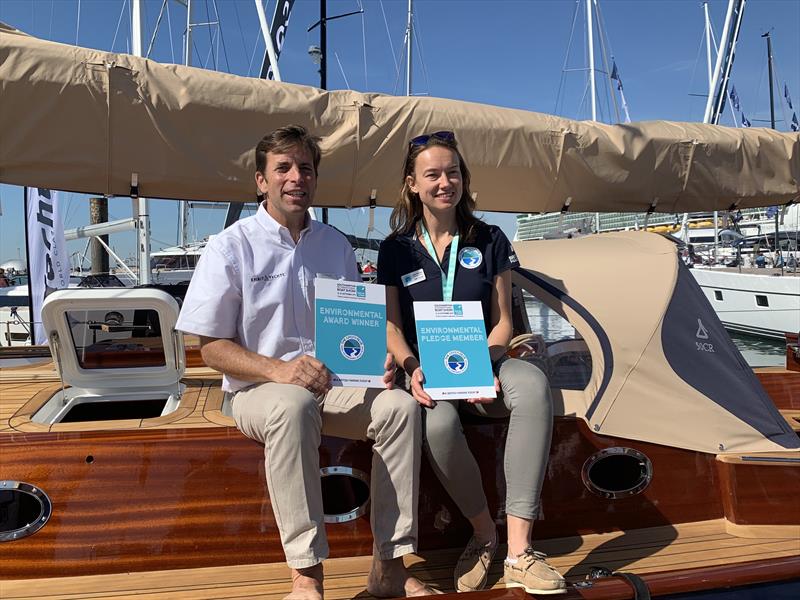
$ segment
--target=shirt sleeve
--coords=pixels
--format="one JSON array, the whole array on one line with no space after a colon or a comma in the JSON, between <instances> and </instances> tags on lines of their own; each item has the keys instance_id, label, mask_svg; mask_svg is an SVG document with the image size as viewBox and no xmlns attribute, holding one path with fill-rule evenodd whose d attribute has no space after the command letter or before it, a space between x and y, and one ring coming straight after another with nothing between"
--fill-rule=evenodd
<instances>
[{"instance_id":1,"label":"shirt sleeve","mask_svg":"<svg viewBox=\"0 0 800 600\"><path fill-rule=\"evenodd\" d=\"M506 271L519 266L519 262L512 245L507 237L499 227L493 226L491 231L492 237L492 250L494 266L494 274L498 275Z\"/></svg>"},{"instance_id":2,"label":"shirt sleeve","mask_svg":"<svg viewBox=\"0 0 800 600\"><path fill-rule=\"evenodd\" d=\"M344 253L345 276L347 281L359 282L362 279L358 269L357 262L355 256L354 250L346 240L345 237L344 249Z\"/></svg>"},{"instance_id":3,"label":"shirt sleeve","mask_svg":"<svg viewBox=\"0 0 800 600\"><path fill-rule=\"evenodd\" d=\"M396 264L396 261L393 259L396 254L396 245L394 240L385 240L380 243L378 258L378 264L377 283L384 285L395 286L399 286Z\"/></svg>"},{"instance_id":4,"label":"shirt sleeve","mask_svg":"<svg viewBox=\"0 0 800 600\"><path fill-rule=\"evenodd\" d=\"M236 339L238 332L237 326L242 306L242 297L239 273L233 262L218 247L208 244L204 250L194 272L175 328L187 333L217 338Z\"/></svg>"}]
</instances>

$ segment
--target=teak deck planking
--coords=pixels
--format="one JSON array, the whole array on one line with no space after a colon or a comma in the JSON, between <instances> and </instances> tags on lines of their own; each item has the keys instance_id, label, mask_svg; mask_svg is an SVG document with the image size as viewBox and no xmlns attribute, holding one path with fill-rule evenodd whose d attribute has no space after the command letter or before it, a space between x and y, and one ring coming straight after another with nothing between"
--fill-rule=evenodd
<instances>
[{"instance_id":1,"label":"teak deck planking","mask_svg":"<svg viewBox=\"0 0 800 600\"><path fill-rule=\"evenodd\" d=\"M546 540L536 544L537 549L549 554L551 563L572 581L582 580L591 566L599 565L640 574L719 566L775 558L796 556L800 551L800 542L796 539L743 539L726 533L723 519L702 522L572 538ZM1 581L0 596L5 600L74 600L78 598L105 598L117 600L181 600L224 599L256 597L267 599L282 598L289 591L289 571L283 563L275 563L104 575ZM370 598L365 589L370 557L357 557L326 560L326 597L330 599ZM452 592L452 569L461 550L442 550L407 557L406 562L417 576L443 591ZM494 589L503 588L501 559L504 549L500 548L490 571L489 584Z\"/></svg>"}]
</instances>

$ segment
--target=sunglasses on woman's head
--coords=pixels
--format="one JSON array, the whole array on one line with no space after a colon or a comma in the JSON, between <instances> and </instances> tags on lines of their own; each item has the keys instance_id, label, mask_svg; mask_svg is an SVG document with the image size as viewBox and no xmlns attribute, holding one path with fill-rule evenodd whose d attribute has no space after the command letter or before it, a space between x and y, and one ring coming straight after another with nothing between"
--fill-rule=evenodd
<instances>
[{"instance_id":1,"label":"sunglasses on woman's head","mask_svg":"<svg viewBox=\"0 0 800 600\"><path fill-rule=\"evenodd\" d=\"M455 142L455 134L451 131L441 131L429 134L425 134L412 138L409 143L409 146L422 146L426 144L433 138L447 142Z\"/></svg>"}]
</instances>

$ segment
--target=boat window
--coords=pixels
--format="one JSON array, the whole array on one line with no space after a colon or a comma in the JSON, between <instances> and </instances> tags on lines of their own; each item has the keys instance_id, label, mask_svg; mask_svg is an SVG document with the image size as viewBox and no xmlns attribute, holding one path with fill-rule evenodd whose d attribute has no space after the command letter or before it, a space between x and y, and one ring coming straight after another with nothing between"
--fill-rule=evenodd
<instances>
[{"instance_id":1,"label":"boat window","mask_svg":"<svg viewBox=\"0 0 800 600\"><path fill-rule=\"evenodd\" d=\"M572 325L558 313L527 291L514 285L513 299L514 337L510 354L536 365L546 374L552 388L575 390L584 390L589 382L592 370L592 357L584 340Z\"/></svg>"},{"instance_id":2,"label":"boat window","mask_svg":"<svg viewBox=\"0 0 800 600\"><path fill-rule=\"evenodd\" d=\"M84 369L165 366L165 357L161 333L161 327L157 311L150 309L127 309L122 311L108 310L80 310L68 311L66 315L79 365Z\"/></svg>"},{"instance_id":3,"label":"boat window","mask_svg":"<svg viewBox=\"0 0 800 600\"><path fill-rule=\"evenodd\" d=\"M718 301L722 301L723 299L723 294L721 290L714 290L715 299Z\"/></svg>"},{"instance_id":4,"label":"boat window","mask_svg":"<svg viewBox=\"0 0 800 600\"><path fill-rule=\"evenodd\" d=\"M769 307L768 297L765 295L756 295L755 297L757 306L765 307Z\"/></svg>"}]
</instances>

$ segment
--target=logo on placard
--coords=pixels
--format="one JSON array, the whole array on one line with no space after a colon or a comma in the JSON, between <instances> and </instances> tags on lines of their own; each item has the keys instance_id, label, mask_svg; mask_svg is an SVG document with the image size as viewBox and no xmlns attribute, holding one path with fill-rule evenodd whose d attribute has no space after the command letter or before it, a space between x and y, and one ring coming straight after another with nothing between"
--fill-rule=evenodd
<instances>
[{"instance_id":1,"label":"logo on placard","mask_svg":"<svg viewBox=\"0 0 800 600\"><path fill-rule=\"evenodd\" d=\"M360 359L363 355L365 347L363 341L358 336L352 335L347 335L340 341L340 353L348 360L354 361Z\"/></svg>"},{"instance_id":2,"label":"logo on placard","mask_svg":"<svg viewBox=\"0 0 800 600\"><path fill-rule=\"evenodd\" d=\"M366 287L362 285L358 285L357 287L356 285L356 296L359 298L366 298Z\"/></svg>"},{"instance_id":3,"label":"logo on placard","mask_svg":"<svg viewBox=\"0 0 800 600\"><path fill-rule=\"evenodd\" d=\"M463 306L460 304L454 304L453 307L453 315L456 316L463 316Z\"/></svg>"},{"instance_id":4,"label":"logo on placard","mask_svg":"<svg viewBox=\"0 0 800 600\"><path fill-rule=\"evenodd\" d=\"M444 361L445 366L448 371L454 374L461 374L467 371L469 362L465 354L456 350L448 352L445 356Z\"/></svg>"},{"instance_id":5,"label":"logo on placard","mask_svg":"<svg viewBox=\"0 0 800 600\"><path fill-rule=\"evenodd\" d=\"M482 264L483 258L482 253L476 247L465 247L459 251L458 258L461 265L468 269L474 269L478 267Z\"/></svg>"}]
</instances>

